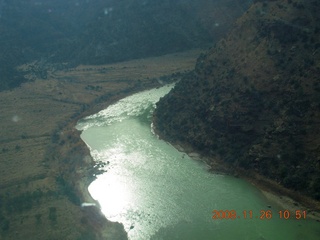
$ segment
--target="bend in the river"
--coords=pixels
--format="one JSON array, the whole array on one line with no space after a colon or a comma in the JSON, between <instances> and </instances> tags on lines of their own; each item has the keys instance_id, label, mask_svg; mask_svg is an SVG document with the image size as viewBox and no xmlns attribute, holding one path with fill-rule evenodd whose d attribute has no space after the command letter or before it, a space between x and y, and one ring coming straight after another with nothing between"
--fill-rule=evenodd
<instances>
[{"instance_id":1,"label":"bend in the river","mask_svg":"<svg viewBox=\"0 0 320 240\"><path fill-rule=\"evenodd\" d=\"M129 239L135 240L142 239L215 239L219 240L228 239L270 239L274 240L291 239L318 239L319 233L319 223L305 219L296 219L296 213L290 213L290 218L286 219L278 214L280 210L285 211L266 199L259 190L243 180L229 176L209 173L204 164L192 160L185 154L178 151L169 144L157 138L151 131L151 115L157 101L163 96L169 92L173 85L169 85L135 94L123 99L103 110L80 121L77 126L78 130L83 130L81 137L90 148L91 154L97 163L104 163L103 172L88 188L93 198L99 201L102 211L109 220L121 222L128 233Z\"/></svg>"}]
</instances>

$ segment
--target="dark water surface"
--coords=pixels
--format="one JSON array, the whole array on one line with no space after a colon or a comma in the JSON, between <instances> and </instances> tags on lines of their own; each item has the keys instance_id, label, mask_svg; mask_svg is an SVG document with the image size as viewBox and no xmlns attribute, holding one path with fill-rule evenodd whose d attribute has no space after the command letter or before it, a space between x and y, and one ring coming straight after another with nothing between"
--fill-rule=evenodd
<instances>
[{"instance_id":1,"label":"dark water surface","mask_svg":"<svg viewBox=\"0 0 320 240\"><path fill-rule=\"evenodd\" d=\"M265 198L260 191L243 180L228 176L209 173L205 165L191 159L185 154L178 151L169 144L159 139L152 133L151 124L151 115L157 101L171 90L173 85L142 92L123 99L106 109L84 119L78 123L77 128L84 131L81 136L90 149L91 154L97 163L102 162L106 164L103 168L106 172L99 176L88 188L93 198L99 201L102 211L109 220L121 222L128 233L129 238L133 240L162 239L166 240L181 239L214 239L221 240L239 239L258 240L307 239L318 240L320 234L319 223L311 220L280 219L278 212L280 208ZM214 209L221 210L236 211L235 219L212 219ZM270 219L260 218L267 209L273 214ZM245 220L243 211L246 211L247 218ZM249 210L253 212L251 219Z\"/></svg>"}]
</instances>

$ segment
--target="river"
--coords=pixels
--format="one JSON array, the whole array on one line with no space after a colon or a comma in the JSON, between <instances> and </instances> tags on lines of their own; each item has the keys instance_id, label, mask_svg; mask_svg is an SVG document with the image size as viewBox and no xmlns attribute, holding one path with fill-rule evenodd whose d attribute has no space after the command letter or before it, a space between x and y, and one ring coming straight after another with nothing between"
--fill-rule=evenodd
<instances>
[{"instance_id":1,"label":"river","mask_svg":"<svg viewBox=\"0 0 320 240\"><path fill-rule=\"evenodd\" d=\"M191 159L185 154L176 150L173 146L159 139L152 133L151 122L152 112L160 98L169 92L173 85L163 87L142 92L125 98L110 106L106 109L85 118L78 122L77 129L82 130L81 137L90 149L91 155L104 172L89 186L89 191L93 198L99 202L103 213L109 220L122 223L128 233L129 239L134 240L162 239L167 240L182 239L186 240L205 239L229 240L234 239L248 240L319 239L320 232L319 224L313 220L305 219L303 209L299 212L286 212L274 203L267 200L258 189L243 180L229 176L209 173L205 164ZM282 219L278 213L282 210ZM218 215L214 210L220 211Z\"/></svg>"}]
</instances>

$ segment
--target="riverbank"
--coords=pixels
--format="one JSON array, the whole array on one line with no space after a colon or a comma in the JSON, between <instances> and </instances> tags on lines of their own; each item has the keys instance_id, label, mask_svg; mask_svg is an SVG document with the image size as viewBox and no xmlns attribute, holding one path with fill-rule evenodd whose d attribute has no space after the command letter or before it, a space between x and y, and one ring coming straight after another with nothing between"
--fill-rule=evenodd
<instances>
[{"instance_id":1,"label":"riverbank","mask_svg":"<svg viewBox=\"0 0 320 240\"><path fill-rule=\"evenodd\" d=\"M221 160L218 156L214 158L206 156L197 152L190 144L179 142L172 142L165 137L165 136L157 131L157 129L153 128L154 133L161 139L165 140L172 145L179 151L187 154L191 158L196 161L200 161L206 164L209 171L213 173L220 174L225 174L244 179L253 185L260 190L263 195L270 201L279 207L284 211L287 210L291 212L291 213L295 213L296 210L307 211L307 218L320 222L320 202L310 198L292 190L286 188L277 183L258 174L254 172L232 166L227 164Z\"/></svg>"},{"instance_id":2,"label":"riverbank","mask_svg":"<svg viewBox=\"0 0 320 240\"><path fill-rule=\"evenodd\" d=\"M313 219L320 222L320 203L315 200L301 194L292 190L286 188L277 183L258 174L254 172L242 169L238 169L231 167L226 164L221 162L221 160L217 160L212 164L210 164L210 172L216 172L230 175L244 179L249 182L260 190L265 197L276 205L282 208L284 212L286 209L292 213L294 213L296 210L307 211L307 218ZM203 161L207 163L207 164L212 162L212 159L204 159Z\"/></svg>"},{"instance_id":3,"label":"riverbank","mask_svg":"<svg viewBox=\"0 0 320 240\"><path fill-rule=\"evenodd\" d=\"M59 146L55 153L60 152L64 152L64 156L59 156L59 158L68 158L76 152L81 156L81 161L74 161L72 165L71 162L66 163L64 172L68 172L67 181L72 183L77 195L80 199L81 203L95 204L96 206L82 207L82 211L85 212L85 221L95 232L98 239L127 239L127 234L124 229L122 224L109 221L101 212L99 202L92 198L87 188L90 184L100 172L95 166L97 165L92 158L87 145L82 140L80 136L81 132L76 130L75 127L78 121L83 118L106 108L112 104L125 97L141 91L161 86L167 82L176 81L186 72L191 71L200 50L163 56L161 59L157 58L153 58L146 60L143 59L127 62L125 66L117 68L123 71L121 74L116 70L113 81L120 80L123 84L127 81L137 83L125 85L111 94L105 93L94 100L92 104L87 104L84 110L74 119L67 125L60 129L58 142L69 142L64 151L64 146ZM123 80L123 78L130 78L130 80ZM139 70L135 69L137 68L136 63L137 61ZM87 69L93 69L89 67ZM72 169L78 169L75 171ZM80 68L83 69L82 65Z\"/></svg>"},{"instance_id":4,"label":"riverbank","mask_svg":"<svg viewBox=\"0 0 320 240\"><path fill-rule=\"evenodd\" d=\"M296 210L307 211L307 218L313 219L320 222L320 202L317 201L299 193L285 188L279 184L273 181L264 178L263 176L257 175L254 177L246 177L243 172L240 176L259 188L265 197L276 204L276 205L280 206L283 211L288 209L291 213L295 213Z\"/></svg>"},{"instance_id":5,"label":"riverbank","mask_svg":"<svg viewBox=\"0 0 320 240\"><path fill-rule=\"evenodd\" d=\"M99 212L90 207L81 208L81 202L93 202L86 189L92 179L94 172L94 165L87 147L80 138L80 133L74 127L79 119L103 109L119 99L145 89L156 87L167 80L179 78L183 73L192 70L201 50L194 50L186 52L145 59L140 59L113 64L94 66L79 66L75 68L49 72L46 80L36 79L26 83L13 90L0 92L0 102L2 107L0 111L1 132L0 167L1 180L0 187L0 196L2 204L0 206L1 225L0 234L1 239L89 239L106 239L96 233L105 228L107 233L121 231L119 225L113 227L105 222L105 217L99 217Z\"/></svg>"}]
</instances>

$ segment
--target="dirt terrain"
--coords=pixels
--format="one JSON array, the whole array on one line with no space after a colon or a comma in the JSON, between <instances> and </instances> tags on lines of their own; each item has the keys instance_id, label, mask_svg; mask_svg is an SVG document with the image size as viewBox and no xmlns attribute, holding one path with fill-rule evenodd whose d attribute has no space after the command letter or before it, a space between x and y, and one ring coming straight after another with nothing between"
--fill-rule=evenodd
<instances>
[{"instance_id":1,"label":"dirt terrain","mask_svg":"<svg viewBox=\"0 0 320 240\"><path fill-rule=\"evenodd\" d=\"M88 150L79 137L80 133L74 128L77 121L83 117L103 109L111 103L125 96L141 90L159 86L167 81L178 80L183 73L192 70L201 49L159 57L129 61L116 64L93 66L79 66L75 68L49 72L46 80L35 79L13 90L0 92L0 120L1 124L0 147L0 239L99 239L103 237L97 232L102 232L104 239L125 239L126 235L121 225L108 222L101 217L97 208L89 207L81 209L81 202L92 201L86 190L94 172L93 163Z\"/></svg>"}]
</instances>

